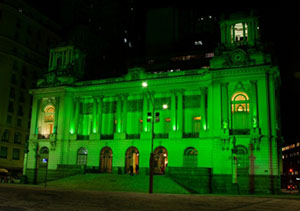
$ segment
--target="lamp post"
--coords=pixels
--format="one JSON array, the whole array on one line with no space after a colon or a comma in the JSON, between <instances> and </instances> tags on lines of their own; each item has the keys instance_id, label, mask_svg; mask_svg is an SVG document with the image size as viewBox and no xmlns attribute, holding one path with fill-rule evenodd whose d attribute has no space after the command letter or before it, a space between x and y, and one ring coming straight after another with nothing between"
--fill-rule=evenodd
<instances>
[{"instance_id":1,"label":"lamp post","mask_svg":"<svg viewBox=\"0 0 300 211\"><path fill-rule=\"evenodd\" d=\"M154 165L154 154L153 149L154 131L154 121L155 114L154 116L155 111L155 107L154 100L150 92L149 93L148 84L147 82L143 82L142 85L143 88L146 88L148 97L152 105L151 122L152 127L151 132L151 147L150 160L150 164L149 181L149 193L153 193L153 183ZM163 104L162 107L164 110L169 108L167 104Z\"/></svg>"},{"instance_id":2,"label":"lamp post","mask_svg":"<svg viewBox=\"0 0 300 211\"><path fill-rule=\"evenodd\" d=\"M142 85L143 88L146 88L148 97L150 102L151 102L152 106L152 112L151 117L152 115L151 122L152 126L151 133L151 147L150 160L150 164L149 169L150 167L149 178L149 193L153 193L153 182L154 164L154 157L153 148L154 130L154 108L155 110L154 102L148 88L148 84L147 82L143 82Z\"/></svg>"}]
</instances>

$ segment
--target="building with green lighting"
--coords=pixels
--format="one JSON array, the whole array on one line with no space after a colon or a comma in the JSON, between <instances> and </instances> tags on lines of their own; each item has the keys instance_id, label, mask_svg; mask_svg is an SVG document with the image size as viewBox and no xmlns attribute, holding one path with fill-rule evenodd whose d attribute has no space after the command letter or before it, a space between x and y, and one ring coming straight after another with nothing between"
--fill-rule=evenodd
<instances>
[{"instance_id":1,"label":"building with green lighting","mask_svg":"<svg viewBox=\"0 0 300 211\"><path fill-rule=\"evenodd\" d=\"M84 170L104 173L127 174L132 166L134 173L144 174L149 174L149 162L153 139L154 169L155 174L166 174L179 183L201 193L235 192L254 193L260 192L275 193L280 187L280 151L278 90L280 81L278 68L272 64L270 55L264 53L259 34L258 18L253 15L236 14L220 22L221 32L221 44L216 50L214 56L210 61L210 67L199 69L151 73L137 67L128 70L128 74L123 77L102 80L86 81L77 81L83 73L84 54L74 46L65 46L50 50L48 74L38 82L38 89L30 90L33 97L33 104L29 144L29 152L24 162L24 170L29 182L43 182L47 171L49 180L82 172ZM147 87L142 86L142 82L147 82Z\"/></svg>"}]
</instances>

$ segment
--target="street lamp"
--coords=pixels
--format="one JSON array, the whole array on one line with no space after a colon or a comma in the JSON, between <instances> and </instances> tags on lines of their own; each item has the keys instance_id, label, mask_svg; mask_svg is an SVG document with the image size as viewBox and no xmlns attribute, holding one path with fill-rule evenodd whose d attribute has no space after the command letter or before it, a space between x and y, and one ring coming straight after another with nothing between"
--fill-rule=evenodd
<instances>
[{"instance_id":1,"label":"street lamp","mask_svg":"<svg viewBox=\"0 0 300 211\"><path fill-rule=\"evenodd\" d=\"M142 85L142 87L147 88L147 93L150 103L151 101L152 107L152 115L151 113L152 118L151 122L152 126L151 135L151 147L150 160L150 164L149 181L149 193L153 193L153 182L154 164L154 157L153 148L154 130L154 110L155 108L154 104L154 100L153 100L148 88L148 84L147 82L143 82Z\"/></svg>"},{"instance_id":2,"label":"street lamp","mask_svg":"<svg viewBox=\"0 0 300 211\"><path fill-rule=\"evenodd\" d=\"M146 88L148 97L150 102L151 102L152 106L151 121L152 126L151 135L151 147L150 160L150 164L149 181L149 193L153 193L153 183L154 165L154 155L153 150L154 132L154 119L155 107L154 100L150 92L149 93L148 84L147 82L142 82L142 87L145 88ZM168 105L167 104L163 104L162 107L164 110L168 109Z\"/></svg>"}]
</instances>

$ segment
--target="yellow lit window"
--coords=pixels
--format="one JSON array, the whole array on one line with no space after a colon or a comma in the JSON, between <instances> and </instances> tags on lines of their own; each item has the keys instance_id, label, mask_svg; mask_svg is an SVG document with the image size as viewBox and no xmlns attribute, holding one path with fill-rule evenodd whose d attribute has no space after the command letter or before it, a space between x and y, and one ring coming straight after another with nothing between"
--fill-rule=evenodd
<instances>
[{"instance_id":1,"label":"yellow lit window","mask_svg":"<svg viewBox=\"0 0 300 211\"><path fill-rule=\"evenodd\" d=\"M246 41L248 38L248 27L247 23L238 23L236 24L231 26L231 39L232 43L237 42Z\"/></svg>"},{"instance_id":2,"label":"yellow lit window","mask_svg":"<svg viewBox=\"0 0 300 211\"><path fill-rule=\"evenodd\" d=\"M232 120L232 125L233 129L245 129L249 128L250 124L249 113L249 99L248 95L244 92L237 92L232 96L231 100Z\"/></svg>"}]
</instances>

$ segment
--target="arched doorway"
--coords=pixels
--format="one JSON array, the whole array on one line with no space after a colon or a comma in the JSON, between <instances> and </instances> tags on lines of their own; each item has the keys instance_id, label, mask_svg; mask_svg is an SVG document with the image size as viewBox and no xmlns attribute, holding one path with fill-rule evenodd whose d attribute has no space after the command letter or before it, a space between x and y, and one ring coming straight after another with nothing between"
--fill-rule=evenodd
<instances>
[{"instance_id":1,"label":"arched doorway","mask_svg":"<svg viewBox=\"0 0 300 211\"><path fill-rule=\"evenodd\" d=\"M237 151L237 166L238 174L244 174L248 175L249 169L249 158L248 151L245 146L239 145L237 147L236 145Z\"/></svg>"},{"instance_id":2,"label":"arched doorway","mask_svg":"<svg viewBox=\"0 0 300 211\"><path fill-rule=\"evenodd\" d=\"M139 164L139 152L136 147L131 147L127 149L126 154L125 173L130 173L130 166L134 167L133 168L133 172L134 174L138 174Z\"/></svg>"},{"instance_id":3,"label":"arched doorway","mask_svg":"<svg viewBox=\"0 0 300 211\"><path fill-rule=\"evenodd\" d=\"M254 185L252 185L252 187L250 182L254 182L248 179L250 179L249 174L249 157L247 148L241 145L237 145L236 147L237 153L236 151L237 161L237 181L239 185L240 189L249 190L253 189L254 187Z\"/></svg>"},{"instance_id":4,"label":"arched doorway","mask_svg":"<svg viewBox=\"0 0 300 211\"><path fill-rule=\"evenodd\" d=\"M167 150L163 147L157 147L154 152L154 173L157 174L164 174L165 172L165 170L168 164L168 157Z\"/></svg>"},{"instance_id":5,"label":"arched doorway","mask_svg":"<svg viewBox=\"0 0 300 211\"><path fill-rule=\"evenodd\" d=\"M188 148L184 151L183 164L184 167L197 167L198 163L198 152L195 148L191 147Z\"/></svg>"},{"instance_id":6,"label":"arched doorway","mask_svg":"<svg viewBox=\"0 0 300 211\"><path fill-rule=\"evenodd\" d=\"M39 152L39 167L46 168L48 166L49 154L49 149L46 147L42 147Z\"/></svg>"},{"instance_id":7,"label":"arched doorway","mask_svg":"<svg viewBox=\"0 0 300 211\"><path fill-rule=\"evenodd\" d=\"M112 156L113 156L111 148L107 147L105 147L101 150L100 155L100 172L105 173L111 173L112 171Z\"/></svg>"},{"instance_id":8,"label":"arched doorway","mask_svg":"<svg viewBox=\"0 0 300 211\"><path fill-rule=\"evenodd\" d=\"M82 148L79 149L77 153L77 165L87 165L87 161L88 151L87 149L82 147Z\"/></svg>"}]
</instances>

